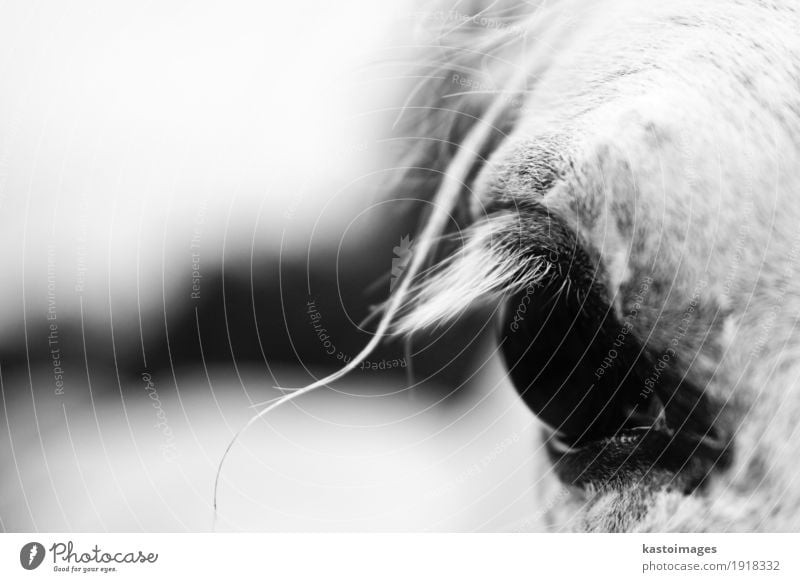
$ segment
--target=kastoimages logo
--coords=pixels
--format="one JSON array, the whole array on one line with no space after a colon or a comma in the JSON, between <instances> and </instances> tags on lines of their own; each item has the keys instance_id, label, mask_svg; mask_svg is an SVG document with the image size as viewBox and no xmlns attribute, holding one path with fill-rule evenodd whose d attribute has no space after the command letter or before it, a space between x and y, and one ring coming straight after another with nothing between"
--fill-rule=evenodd
<instances>
[{"instance_id":1,"label":"kastoimages logo","mask_svg":"<svg viewBox=\"0 0 800 582\"><path fill-rule=\"evenodd\" d=\"M23 568L27 570L33 570L40 566L45 557L45 548L41 543L35 542L29 542L23 546L20 552L20 562Z\"/></svg>"}]
</instances>

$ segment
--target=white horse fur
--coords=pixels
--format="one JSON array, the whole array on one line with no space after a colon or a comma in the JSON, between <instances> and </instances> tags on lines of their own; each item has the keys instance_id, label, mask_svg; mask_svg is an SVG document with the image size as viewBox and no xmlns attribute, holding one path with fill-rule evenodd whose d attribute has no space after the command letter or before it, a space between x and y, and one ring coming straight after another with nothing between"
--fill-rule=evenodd
<instances>
[{"instance_id":1,"label":"white horse fur","mask_svg":"<svg viewBox=\"0 0 800 582\"><path fill-rule=\"evenodd\" d=\"M590 531L796 531L800 525L800 484L796 461L800 455L800 334L796 328L800 311L800 229L800 16L796 2L747 0L512 2L454 2L419 14L428 34L420 51L424 78L413 91L399 124L409 137L405 164L455 176L463 183L459 198L443 197L442 179L409 175L399 189L432 199L447 212L469 211L464 247L410 287L394 329L405 334L433 327L471 309L486 308L501 314L503 300L537 279L549 266L545 252L532 248L527 255L505 244L526 222L527 202L534 200L570 228L593 262L614 312L623 319L637 302L633 333L649 348L662 351L670 347L682 375L725 406L735 449L733 465L712 475L705 490L686 495L655 479L641 479L619 486L572 488L552 504L553 483L537 492L545 509L527 528ZM471 154L472 166L457 159L466 141L487 123L494 132ZM635 297L643 281L650 281L646 294ZM503 113L485 116L500 101Z\"/></svg>"}]
</instances>

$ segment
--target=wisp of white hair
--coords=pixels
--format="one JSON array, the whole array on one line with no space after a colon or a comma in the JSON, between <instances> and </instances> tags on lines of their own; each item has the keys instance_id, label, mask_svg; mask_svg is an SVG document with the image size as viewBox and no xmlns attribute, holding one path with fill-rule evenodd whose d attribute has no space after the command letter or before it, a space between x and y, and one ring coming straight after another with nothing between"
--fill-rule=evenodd
<instances>
[{"instance_id":1,"label":"wisp of white hair","mask_svg":"<svg viewBox=\"0 0 800 582\"><path fill-rule=\"evenodd\" d=\"M529 80L536 80L547 66L549 52L566 40L570 21L544 17L542 9L530 9L531 13L521 19L518 26L498 30L486 29L481 37L471 33L452 48L462 50L472 62L478 63L515 43L522 44L522 58L518 65L514 65L502 88L491 99L480 117L470 116L471 125L447 164L432 201L432 209L416 241L409 264L396 288L384 306L374 334L364 348L341 369L304 387L296 389L270 402L235 433L225 450L218 465L213 488L214 525L216 525L219 487L224 462L241 435L256 422L277 408L310 392L340 379L359 366L387 336L411 331L454 317L470 304L498 293L524 287L545 274L545 263L537 263L533 257L492 252L491 235L508 224L502 218L492 217L470 229L469 238L462 250L444 262L427 282L411 285L422 272L459 201L478 160L509 115L509 95L523 95L528 91ZM443 95L430 95L439 117L429 122L431 134L447 130L462 113L458 107L435 107ZM493 2L499 14L509 13L502 2ZM459 95L454 99L464 105L469 93ZM532 46L528 46L527 36L535 38ZM458 289L459 296L456 302L453 289ZM559 5L556 16L560 15L564 5ZM443 63L442 68L450 67L453 63ZM455 26L447 34L458 32Z\"/></svg>"}]
</instances>

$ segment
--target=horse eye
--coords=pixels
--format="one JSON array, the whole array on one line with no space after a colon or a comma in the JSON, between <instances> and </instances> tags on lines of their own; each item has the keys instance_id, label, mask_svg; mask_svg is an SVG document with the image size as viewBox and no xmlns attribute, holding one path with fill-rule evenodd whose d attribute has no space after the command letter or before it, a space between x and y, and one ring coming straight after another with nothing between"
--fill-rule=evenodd
<instances>
[{"instance_id":1,"label":"horse eye","mask_svg":"<svg viewBox=\"0 0 800 582\"><path fill-rule=\"evenodd\" d=\"M621 320L608 301L599 267L564 223L540 207L537 212L528 208L528 219L548 224L528 244L540 244L540 253L555 262L542 279L508 299L499 340L509 377L527 406L548 426L547 445L558 474L570 484L603 486L611 482L627 482L651 475L668 478L675 486L687 492L699 487L713 470L726 468L731 462L731 439L719 422L721 407L702 390L686 379L674 361L663 365L662 354L642 343L627 320Z\"/></svg>"}]
</instances>

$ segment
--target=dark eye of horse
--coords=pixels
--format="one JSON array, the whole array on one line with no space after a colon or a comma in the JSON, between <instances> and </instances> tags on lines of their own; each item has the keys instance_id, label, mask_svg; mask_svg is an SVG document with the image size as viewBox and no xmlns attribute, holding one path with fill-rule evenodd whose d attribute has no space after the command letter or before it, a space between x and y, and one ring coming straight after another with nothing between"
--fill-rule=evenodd
<instances>
[{"instance_id":1,"label":"dark eye of horse","mask_svg":"<svg viewBox=\"0 0 800 582\"><path fill-rule=\"evenodd\" d=\"M672 357L665 365L661 354L645 346L611 308L601 283L601 275L565 225L550 215L539 218L549 221L546 240L538 241L540 251L553 262L548 278L509 300L499 340L510 378L526 404L552 430L546 442L560 478L570 483L599 485L651 476L668 480L687 493L701 485L712 469L728 467L733 451L727 434L720 428L720 408L703 391L684 378ZM657 369L657 382L650 380Z\"/></svg>"}]
</instances>

